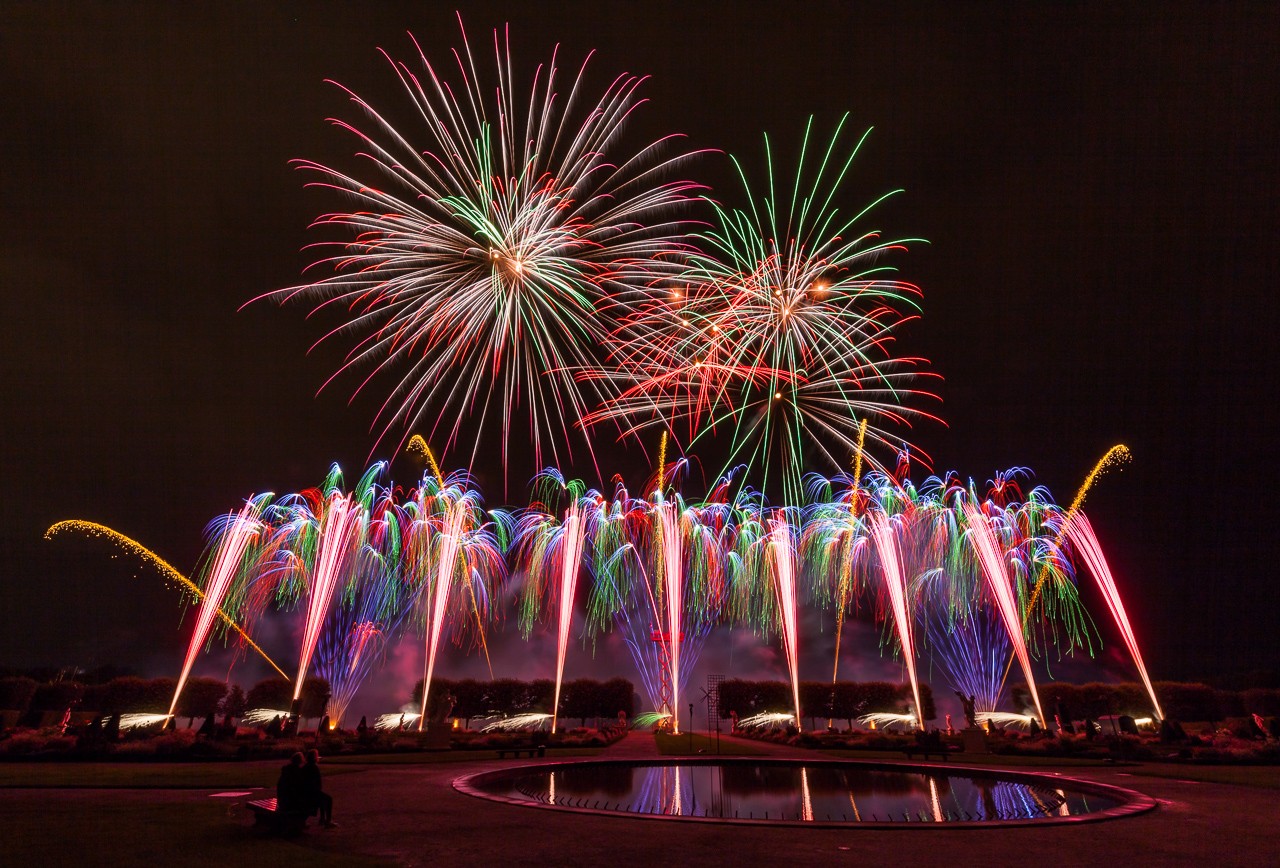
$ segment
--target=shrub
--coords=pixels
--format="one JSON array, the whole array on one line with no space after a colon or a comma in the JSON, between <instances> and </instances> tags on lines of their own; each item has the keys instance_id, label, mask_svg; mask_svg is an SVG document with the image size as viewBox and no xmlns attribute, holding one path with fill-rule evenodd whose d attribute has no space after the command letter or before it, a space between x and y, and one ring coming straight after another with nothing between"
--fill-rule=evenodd
<instances>
[{"instance_id":1,"label":"shrub","mask_svg":"<svg viewBox=\"0 0 1280 868\"><path fill-rule=\"evenodd\" d=\"M13 710L23 713L29 708L36 691L38 684L34 679L25 677L7 677L0 679L0 709Z\"/></svg>"},{"instance_id":2,"label":"shrub","mask_svg":"<svg viewBox=\"0 0 1280 868\"><path fill-rule=\"evenodd\" d=\"M60 681L38 685L30 701L30 710L35 711L60 711L78 702L83 694L84 686L78 682L68 681Z\"/></svg>"}]
</instances>

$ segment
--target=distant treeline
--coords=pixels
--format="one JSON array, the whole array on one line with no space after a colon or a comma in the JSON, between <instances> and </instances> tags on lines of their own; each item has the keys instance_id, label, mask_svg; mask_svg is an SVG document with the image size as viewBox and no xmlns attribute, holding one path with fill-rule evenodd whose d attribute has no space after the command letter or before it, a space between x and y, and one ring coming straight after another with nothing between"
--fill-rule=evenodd
<instances>
[{"instance_id":1,"label":"distant treeline","mask_svg":"<svg viewBox=\"0 0 1280 868\"><path fill-rule=\"evenodd\" d=\"M1202 683L1166 682L1152 684L1165 716L1181 721L1213 722L1253 714L1268 717L1280 715L1280 688L1254 688L1242 690L1221 690ZM1127 715L1137 718L1152 716L1151 701L1144 686L1138 683L1106 684L1099 683L1075 684L1060 682L1050 682L1037 686L1045 714L1051 718L1058 713L1076 720L1114 715ZM1012 692L1014 705L1020 708L1030 707L1029 695L1024 687L1018 686Z\"/></svg>"},{"instance_id":2,"label":"distant treeline","mask_svg":"<svg viewBox=\"0 0 1280 868\"><path fill-rule=\"evenodd\" d=\"M1255 713L1263 717L1280 716L1280 688L1253 688L1239 691L1217 689L1201 683L1155 682L1154 686L1165 715L1181 721L1222 721ZM854 718L874 712L902 712L911 702L910 685L880 682L801 682L799 686L802 717L815 721L822 719L842 720L851 725ZM1151 702L1143 685L1136 683L1119 684L1047 682L1036 686L1046 715L1063 714L1073 720L1126 714L1138 718L1152 716ZM767 711L788 712L794 705L790 682L727 680L720 686L719 713L723 719L735 710L740 718ZM936 720L937 713L931 688L924 684L920 685L924 720ZM1020 711L1031 708L1029 692L1020 684L1011 690L1011 706ZM955 720L952 725L963 726L963 720Z\"/></svg>"},{"instance_id":3,"label":"distant treeline","mask_svg":"<svg viewBox=\"0 0 1280 868\"><path fill-rule=\"evenodd\" d=\"M177 683L175 678L146 679L134 676L117 677L105 682L87 684L69 679L42 683L28 676L0 677L0 711L17 712L17 719L29 724L47 712L61 712L70 707L75 711L107 715L133 713L167 713ZM269 679L258 683L246 694L241 687L214 678L194 677L187 680L175 712L178 717L200 718L212 713L240 716L249 708L290 709L294 684L283 679ZM303 683L301 715L305 717L320 717L329 696L329 685L324 679L310 678Z\"/></svg>"},{"instance_id":4,"label":"distant treeline","mask_svg":"<svg viewBox=\"0 0 1280 868\"><path fill-rule=\"evenodd\" d=\"M27 722L67 709L102 714L167 712L176 684L176 679L121 676L96 684L70 680L41 681L27 676L0 677L0 710ZM447 696L455 703L449 715L466 720L550 711L555 687L551 680L496 679L492 681L433 679L429 716L440 717ZM1155 682L1155 689L1165 715L1181 721L1218 721L1254 714L1266 717L1280 716L1280 688L1221 690L1202 683ZM912 702L909 685L886 682L805 682L800 683L801 716L812 721L831 718L851 724L854 718L872 712L902 712ZM1046 715L1064 714L1074 720L1124 714L1139 718L1151 715L1150 701L1142 684L1119 684L1046 682L1037 686ZM250 708L290 709L294 684L281 678L263 680L247 691L211 677L189 678L176 710L179 717L199 718L211 713L240 716ZM605 682L582 678L562 684L560 717L570 719L616 718L619 711L635 716L633 682L616 677ZM733 711L741 718L767 711L790 712L793 704L790 682L731 679L721 683L718 714L727 719ZM303 684L301 716L320 717L330 694L326 680L312 677ZM938 716L931 688L920 685L924 720L935 720ZM1031 706L1025 687L1013 687L1011 705L1020 711ZM411 699L415 706L421 703L422 681L416 683Z\"/></svg>"},{"instance_id":5,"label":"distant treeline","mask_svg":"<svg viewBox=\"0 0 1280 868\"><path fill-rule=\"evenodd\" d=\"M428 698L428 716L437 719L446 714L446 706L453 703L448 716L461 718L468 727L473 718L505 717L529 713L550 713L554 697L554 681L547 679L528 681L503 678L490 681L433 679ZM615 719L620 711L630 718L634 713L634 686L628 679L616 678L603 682L590 679L567 681L562 684L559 707L560 718L579 720L585 726L588 719ZM422 680L415 684L412 696L413 705L420 707L422 696Z\"/></svg>"}]
</instances>

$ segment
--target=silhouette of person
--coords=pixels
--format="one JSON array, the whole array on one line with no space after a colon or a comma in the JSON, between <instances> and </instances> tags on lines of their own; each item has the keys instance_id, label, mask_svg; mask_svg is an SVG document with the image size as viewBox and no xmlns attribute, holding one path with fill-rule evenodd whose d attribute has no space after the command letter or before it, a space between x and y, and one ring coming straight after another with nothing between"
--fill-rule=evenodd
<instances>
[{"instance_id":1,"label":"silhouette of person","mask_svg":"<svg viewBox=\"0 0 1280 868\"><path fill-rule=\"evenodd\" d=\"M282 813L287 812L302 812L311 813L305 798L303 775L304 756L300 751L291 756L289 762L282 767L277 784L277 811Z\"/></svg>"},{"instance_id":2,"label":"silhouette of person","mask_svg":"<svg viewBox=\"0 0 1280 868\"><path fill-rule=\"evenodd\" d=\"M306 752L306 762L302 769L302 789L308 812L316 810L321 825L327 828L337 825L332 821L333 798L323 791L321 773L318 764L319 756L318 750L312 749Z\"/></svg>"}]
</instances>

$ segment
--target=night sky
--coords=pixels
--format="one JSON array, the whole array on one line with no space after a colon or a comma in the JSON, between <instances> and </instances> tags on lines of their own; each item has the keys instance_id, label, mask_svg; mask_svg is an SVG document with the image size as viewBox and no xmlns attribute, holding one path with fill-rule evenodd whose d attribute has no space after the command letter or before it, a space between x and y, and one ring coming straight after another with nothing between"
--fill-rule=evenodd
<instances>
[{"instance_id":1,"label":"night sky","mask_svg":"<svg viewBox=\"0 0 1280 868\"><path fill-rule=\"evenodd\" d=\"M848 209L904 187L871 221L888 233L929 239L893 261L924 293L922 319L904 331L899 352L929 358L946 423L904 432L933 456L932 468L982 480L1019 465L1066 504L1095 461L1116 442L1129 445L1135 461L1099 482L1086 507L1111 559L1154 678L1195 678L1280 667L1272 496L1280 486L1272 445L1277 433L1277 300L1280 170L1280 20L1273 4L1033 4L683 3L466 3L462 13L474 45L509 21L517 66L529 70L561 43L561 67L571 72L588 51L599 87L622 71L653 75L628 134L634 147L672 131L688 134L687 148L732 152L759 166L763 131L793 151L810 113L824 136L847 110L856 131L875 126L841 198ZM412 61L411 31L442 66L459 36L450 5L422 3L41 3L6 3L0 13L0 398L0 443L8 486L0 522L0 666L126 664L149 674L174 674L189 628L174 590L103 542L41 536L61 518L97 520L139 540L185 572L195 567L206 522L258 491L288 492L319 484L335 460L354 482L374 447L372 399L349 401L355 378L316 393L341 360L342 343L307 353L323 329L302 306L240 305L300 279L313 217L342 203L305 185L288 161L302 157L354 170L353 140L324 119L362 120L328 77L395 113L405 100L378 48ZM736 202L726 157L710 155L686 170ZM503 501L497 456L474 468L493 506ZM1122 648L1099 597L1085 593L1109 649ZM511 502L521 501L533 462L515 459ZM406 485L417 473L410 458L379 453ZM617 461L635 486L646 460L633 451ZM631 677L626 658L608 666Z\"/></svg>"}]
</instances>

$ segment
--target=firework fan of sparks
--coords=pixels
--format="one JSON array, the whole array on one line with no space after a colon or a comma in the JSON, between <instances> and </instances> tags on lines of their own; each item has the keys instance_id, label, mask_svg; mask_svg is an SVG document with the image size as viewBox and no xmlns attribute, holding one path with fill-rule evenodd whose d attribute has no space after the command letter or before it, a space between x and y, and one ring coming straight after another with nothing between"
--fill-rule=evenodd
<instances>
[{"instance_id":1,"label":"firework fan of sparks","mask_svg":"<svg viewBox=\"0 0 1280 868\"><path fill-rule=\"evenodd\" d=\"M882 255L919 239L884 240L878 232L856 228L885 195L856 214L841 214L834 201L866 134L845 154L841 142L842 120L826 147L814 145L810 119L793 183L780 188L767 135L767 192L757 198L741 164L734 160L746 193L746 210L715 205L716 228L695 237L703 251L690 256L691 267L676 279L655 287L614 334L611 346L616 367L597 375L623 390L584 421L590 426L610 419L629 433L656 424L685 430L691 444L723 427L733 434L726 467L743 461L783 477L789 502L799 503L803 450L810 442L831 466L843 467L856 450L859 424L869 419L868 440L896 449L899 441L887 430L930 415L904 405L908 399L932 396L911 386L923 360L892 355L895 331L915 316L900 312L917 308L919 288L893 278L893 269L882 263Z\"/></svg>"},{"instance_id":2,"label":"firework fan of sparks","mask_svg":"<svg viewBox=\"0 0 1280 868\"><path fill-rule=\"evenodd\" d=\"M296 165L318 177L314 184L340 191L356 201L353 210L322 215L315 225L343 230L344 239L316 245L326 253L313 265L334 274L262 296L282 303L296 298L343 311L343 323L320 341L344 332L359 336L344 364L329 380L358 367L364 376L357 393L381 376L393 383L374 423L379 440L422 419L449 449L464 423L479 430L496 415L502 419L504 455L516 434L510 425L524 413L539 466L544 443L558 460L557 443L570 444L569 430L611 390L609 381L578 382L574 372L599 366L598 349L612 329L612 309L674 267L671 256L685 248L683 224L673 212L699 185L669 178L686 155L664 156L672 136L629 152L620 140L623 125L642 101L636 94L644 78L621 74L593 101L584 77L587 61L562 90L555 57L534 71L526 93L516 79L508 34L493 31L496 83L483 81L464 29L453 72L434 66L417 45L422 74L387 56L412 106L417 127L403 133L367 101L342 88L367 116L367 132L345 121L333 122L358 137L367 169L357 175L305 160Z\"/></svg>"},{"instance_id":3,"label":"firework fan of sparks","mask_svg":"<svg viewBox=\"0 0 1280 868\"><path fill-rule=\"evenodd\" d=\"M540 727L544 724L551 721L552 715L548 713L526 713L516 715L487 724L482 728L482 732L491 732L520 730Z\"/></svg>"}]
</instances>

